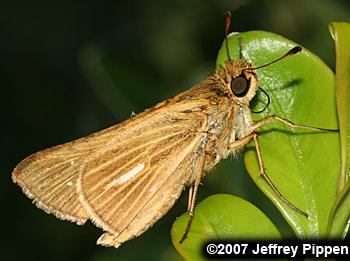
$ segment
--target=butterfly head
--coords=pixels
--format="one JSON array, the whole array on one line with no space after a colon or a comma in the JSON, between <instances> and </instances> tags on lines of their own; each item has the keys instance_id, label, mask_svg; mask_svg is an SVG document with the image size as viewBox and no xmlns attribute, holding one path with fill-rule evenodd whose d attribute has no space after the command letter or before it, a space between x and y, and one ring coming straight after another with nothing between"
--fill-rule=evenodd
<instances>
[{"instance_id":1,"label":"butterfly head","mask_svg":"<svg viewBox=\"0 0 350 261\"><path fill-rule=\"evenodd\" d=\"M259 87L258 84L258 79L254 69L250 63L246 61L242 60L229 60L225 65L225 69L222 70L220 74L221 78L224 79L226 91L231 94L232 99L236 101L237 103L246 105L248 106L250 102L255 95Z\"/></svg>"},{"instance_id":2,"label":"butterfly head","mask_svg":"<svg viewBox=\"0 0 350 261\"><path fill-rule=\"evenodd\" d=\"M242 43L242 38L239 39L239 48L240 60L233 60L230 54L228 40L228 31L231 21L231 13L226 11L225 34L225 42L228 60L225 65L225 69L223 69L223 74L218 75L223 78L227 86L226 87L232 95L233 99L238 103L249 107L249 103L255 95L259 88L267 97L268 101L265 107L261 110L255 113L261 112L270 104L270 99L267 93L263 89L259 87L258 83L258 79L256 74L256 70L266 67L279 61L285 58L301 52L302 48L300 46L296 46L290 50L282 56L270 62L260 66L256 67L252 66L250 62L243 60Z\"/></svg>"}]
</instances>

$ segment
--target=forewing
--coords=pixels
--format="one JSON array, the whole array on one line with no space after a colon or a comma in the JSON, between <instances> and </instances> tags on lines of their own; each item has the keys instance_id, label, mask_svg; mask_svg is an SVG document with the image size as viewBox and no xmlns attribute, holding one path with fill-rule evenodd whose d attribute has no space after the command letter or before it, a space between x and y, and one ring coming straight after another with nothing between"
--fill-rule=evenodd
<instances>
[{"instance_id":1,"label":"forewing","mask_svg":"<svg viewBox=\"0 0 350 261\"><path fill-rule=\"evenodd\" d=\"M80 202L77 187L78 175L92 166L97 169L98 165L104 171L98 171L94 177L99 177L105 174L106 169L103 164L116 155L120 156L116 162L116 168L121 164L125 164L125 170L133 164L137 158L141 159L145 154L146 148L149 153L157 150L157 146L165 146L167 142L172 142L177 139L182 145L193 137L186 134L187 130L196 130L204 121L197 114L194 121L189 113L179 113L195 106L194 102L179 104L174 111L168 110L176 103L163 102L139 115L121 123L83 138L34 153L18 164L12 174L13 181L19 185L23 191L37 206L61 219L68 220L82 224L89 218L91 213L87 212ZM127 157L120 157L126 153ZM85 204L90 209L90 204ZM158 139L158 145L154 145ZM193 131L190 135L194 135Z\"/></svg>"},{"instance_id":2,"label":"forewing","mask_svg":"<svg viewBox=\"0 0 350 261\"><path fill-rule=\"evenodd\" d=\"M38 207L61 218L82 224L89 218L98 226L107 231L99 240L100 244L115 246L143 232L169 210L180 194L185 184L191 183L198 172L202 173L199 162L204 159L204 152L208 139L208 119L221 121L220 115L227 115L230 105L227 95L222 95L215 82L210 78L191 89L176 96L126 121L81 139L41 151L30 156L21 162L15 169L12 176L15 183L19 184L28 197L32 198Z\"/></svg>"},{"instance_id":3,"label":"forewing","mask_svg":"<svg viewBox=\"0 0 350 261\"><path fill-rule=\"evenodd\" d=\"M158 112L155 118L151 117L140 122L135 122L130 128L130 134L125 133L122 138L117 136L110 145L99 151L86 163L78 181L78 186L81 202L95 224L114 236L118 235L128 227L133 226L137 223L141 230L167 212L168 207L161 208L148 214L151 215L142 222L135 217L143 211L146 205L156 198L159 206L166 206L165 202L170 201L168 196L162 197L163 189L171 184L174 198L177 198L185 183L190 183L193 173L193 169L198 159L202 156L205 147L207 134L202 130L206 124L206 115L198 113L188 113L189 108L193 108L193 104L188 103L184 105L168 105L164 111ZM137 135L133 135L135 128ZM146 127L141 128L139 124ZM175 180L180 182L171 182Z\"/></svg>"}]
</instances>

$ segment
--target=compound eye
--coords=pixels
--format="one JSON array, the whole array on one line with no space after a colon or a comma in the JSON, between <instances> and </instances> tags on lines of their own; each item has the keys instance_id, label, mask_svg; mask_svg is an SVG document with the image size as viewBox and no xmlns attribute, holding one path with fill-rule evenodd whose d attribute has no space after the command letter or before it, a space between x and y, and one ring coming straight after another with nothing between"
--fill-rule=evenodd
<instances>
[{"instance_id":1,"label":"compound eye","mask_svg":"<svg viewBox=\"0 0 350 261\"><path fill-rule=\"evenodd\" d=\"M242 97L246 95L249 89L250 83L244 76L239 76L237 77L232 79L231 84L231 89L235 96L240 97Z\"/></svg>"}]
</instances>

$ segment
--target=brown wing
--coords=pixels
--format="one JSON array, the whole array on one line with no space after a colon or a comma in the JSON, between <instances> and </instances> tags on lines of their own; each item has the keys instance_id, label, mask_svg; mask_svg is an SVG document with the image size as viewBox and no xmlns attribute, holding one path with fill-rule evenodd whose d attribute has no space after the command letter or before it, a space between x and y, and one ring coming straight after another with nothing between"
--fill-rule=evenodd
<instances>
[{"instance_id":1,"label":"brown wing","mask_svg":"<svg viewBox=\"0 0 350 261\"><path fill-rule=\"evenodd\" d=\"M129 131L133 132L134 126L138 131L143 130L137 136L131 135L122 138L118 136L110 142L111 146L107 146L93 155L85 165L78 182L78 186L81 202L96 225L111 234L117 235L123 231L129 226L138 226L141 231L148 225L167 212L162 210L156 211L151 211L150 216L141 221L134 222L137 215L156 197L159 206L170 203L167 196L161 197L164 187L168 187L170 182L172 186L173 197L177 198L185 183L190 182L194 168L199 158L203 155L207 134L203 131L206 123L206 116L193 113L182 113L178 110L185 111L189 109L187 105L194 106L189 104L182 106L177 105L167 105L167 110L161 114L157 114L155 118L145 124L154 126L143 128L134 125ZM177 183L172 183L173 178Z\"/></svg>"},{"instance_id":2,"label":"brown wing","mask_svg":"<svg viewBox=\"0 0 350 261\"><path fill-rule=\"evenodd\" d=\"M83 138L77 140L40 151L29 156L17 165L12 174L13 181L19 185L27 196L32 199L37 206L48 213L54 214L58 218L75 222L81 225L90 217L79 201L77 191L77 180L84 164L89 161L90 156L94 159L99 158L95 156L98 151L101 155L108 147L126 151L124 147L117 146L124 141L130 141L130 144L137 144L144 140L156 138L156 136L171 136L171 126L175 121L179 122L182 121L181 116L175 118L172 112L167 109L170 105L165 102L159 104L154 108L144 112L135 117L106 129ZM193 104L187 104L183 107L178 105L178 109L193 107ZM127 150L133 151L135 149L129 146ZM152 131L156 129L156 133Z\"/></svg>"}]
</instances>

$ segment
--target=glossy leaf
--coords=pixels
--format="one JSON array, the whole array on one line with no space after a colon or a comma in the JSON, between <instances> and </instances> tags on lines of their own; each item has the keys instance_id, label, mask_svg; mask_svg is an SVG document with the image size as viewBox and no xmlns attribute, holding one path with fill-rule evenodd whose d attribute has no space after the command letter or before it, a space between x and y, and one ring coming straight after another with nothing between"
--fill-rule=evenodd
<instances>
[{"instance_id":1,"label":"glossy leaf","mask_svg":"<svg viewBox=\"0 0 350 261\"><path fill-rule=\"evenodd\" d=\"M181 245L179 242L183 235L188 221L188 213L182 215L174 222L171 233L172 241L179 253L187 260L205 260L202 254L202 247L205 242L212 239L264 239L268 238L275 239L280 239L279 232L273 223L256 207L247 201L237 197L227 194L217 194L207 198L198 204L195 209L195 216L188 236Z\"/></svg>"},{"instance_id":2,"label":"glossy leaf","mask_svg":"<svg viewBox=\"0 0 350 261\"><path fill-rule=\"evenodd\" d=\"M336 88L337 108L339 125L341 148L341 175L339 183L339 192L343 188L350 174L349 172L350 168L350 155L349 151L350 141L350 105L349 107L350 99L350 27L350 23L338 22L330 23L330 31L335 41L336 51Z\"/></svg>"},{"instance_id":3,"label":"glossy leaf","mask_svg":"<svg viewBox=\"0 0 350 261\"><path fill-rule=\"evenodd\" d=\"M349 48L350 44L350 24L342 22L332 22L329 27L331 34L335 40L336 58L336 97L340 136L341 158L341 173L338 184L338 196L329 221L329 231L330 236L337 238L345 237L349 227L350 209L350 184L349 180L350 162L350 153L349 149L350 143L350 52Z\"/></svg>"},{"instance_id":4,"label":"glossy leaf","mask_svg":"<svg viewBox=\"0 0 350 261\"><path fill-rule=\"evenodd\" d=\"M300 238L306 238L324 236L326 232L328 218L336 196L336 185L340 168L338 134L326 132L317 132L290 128L278 122L272 122L259 130L261 149L267 173L278 189L288 200L308 214L308 218L301 215L283 203L267 184L263 178L259 176L259 170L254 143L250 143L245 154L245 164L251 177L261 190L271 199ZM333 129L337 129L336 109L334 90L334 74L320 59L303 47L302 52L257 71L260 81L260 86L270 95L271 103L265 111L258 115L253 115L254 120L258 120L272 114L279 115L299 124ZM243 56L255 66L263 65L280 57L297 44L280 36L271 33L259 31L249 32L231 35L229 42L231 56L237 59L239 51L239 39L241 39L243 48ZM252 104L252 109L262 108L266 102L266 97L260 93ZM223 45L218 55L217 66L222 66L227 59L225 45Z\"/></svg>"}]
</instances>

